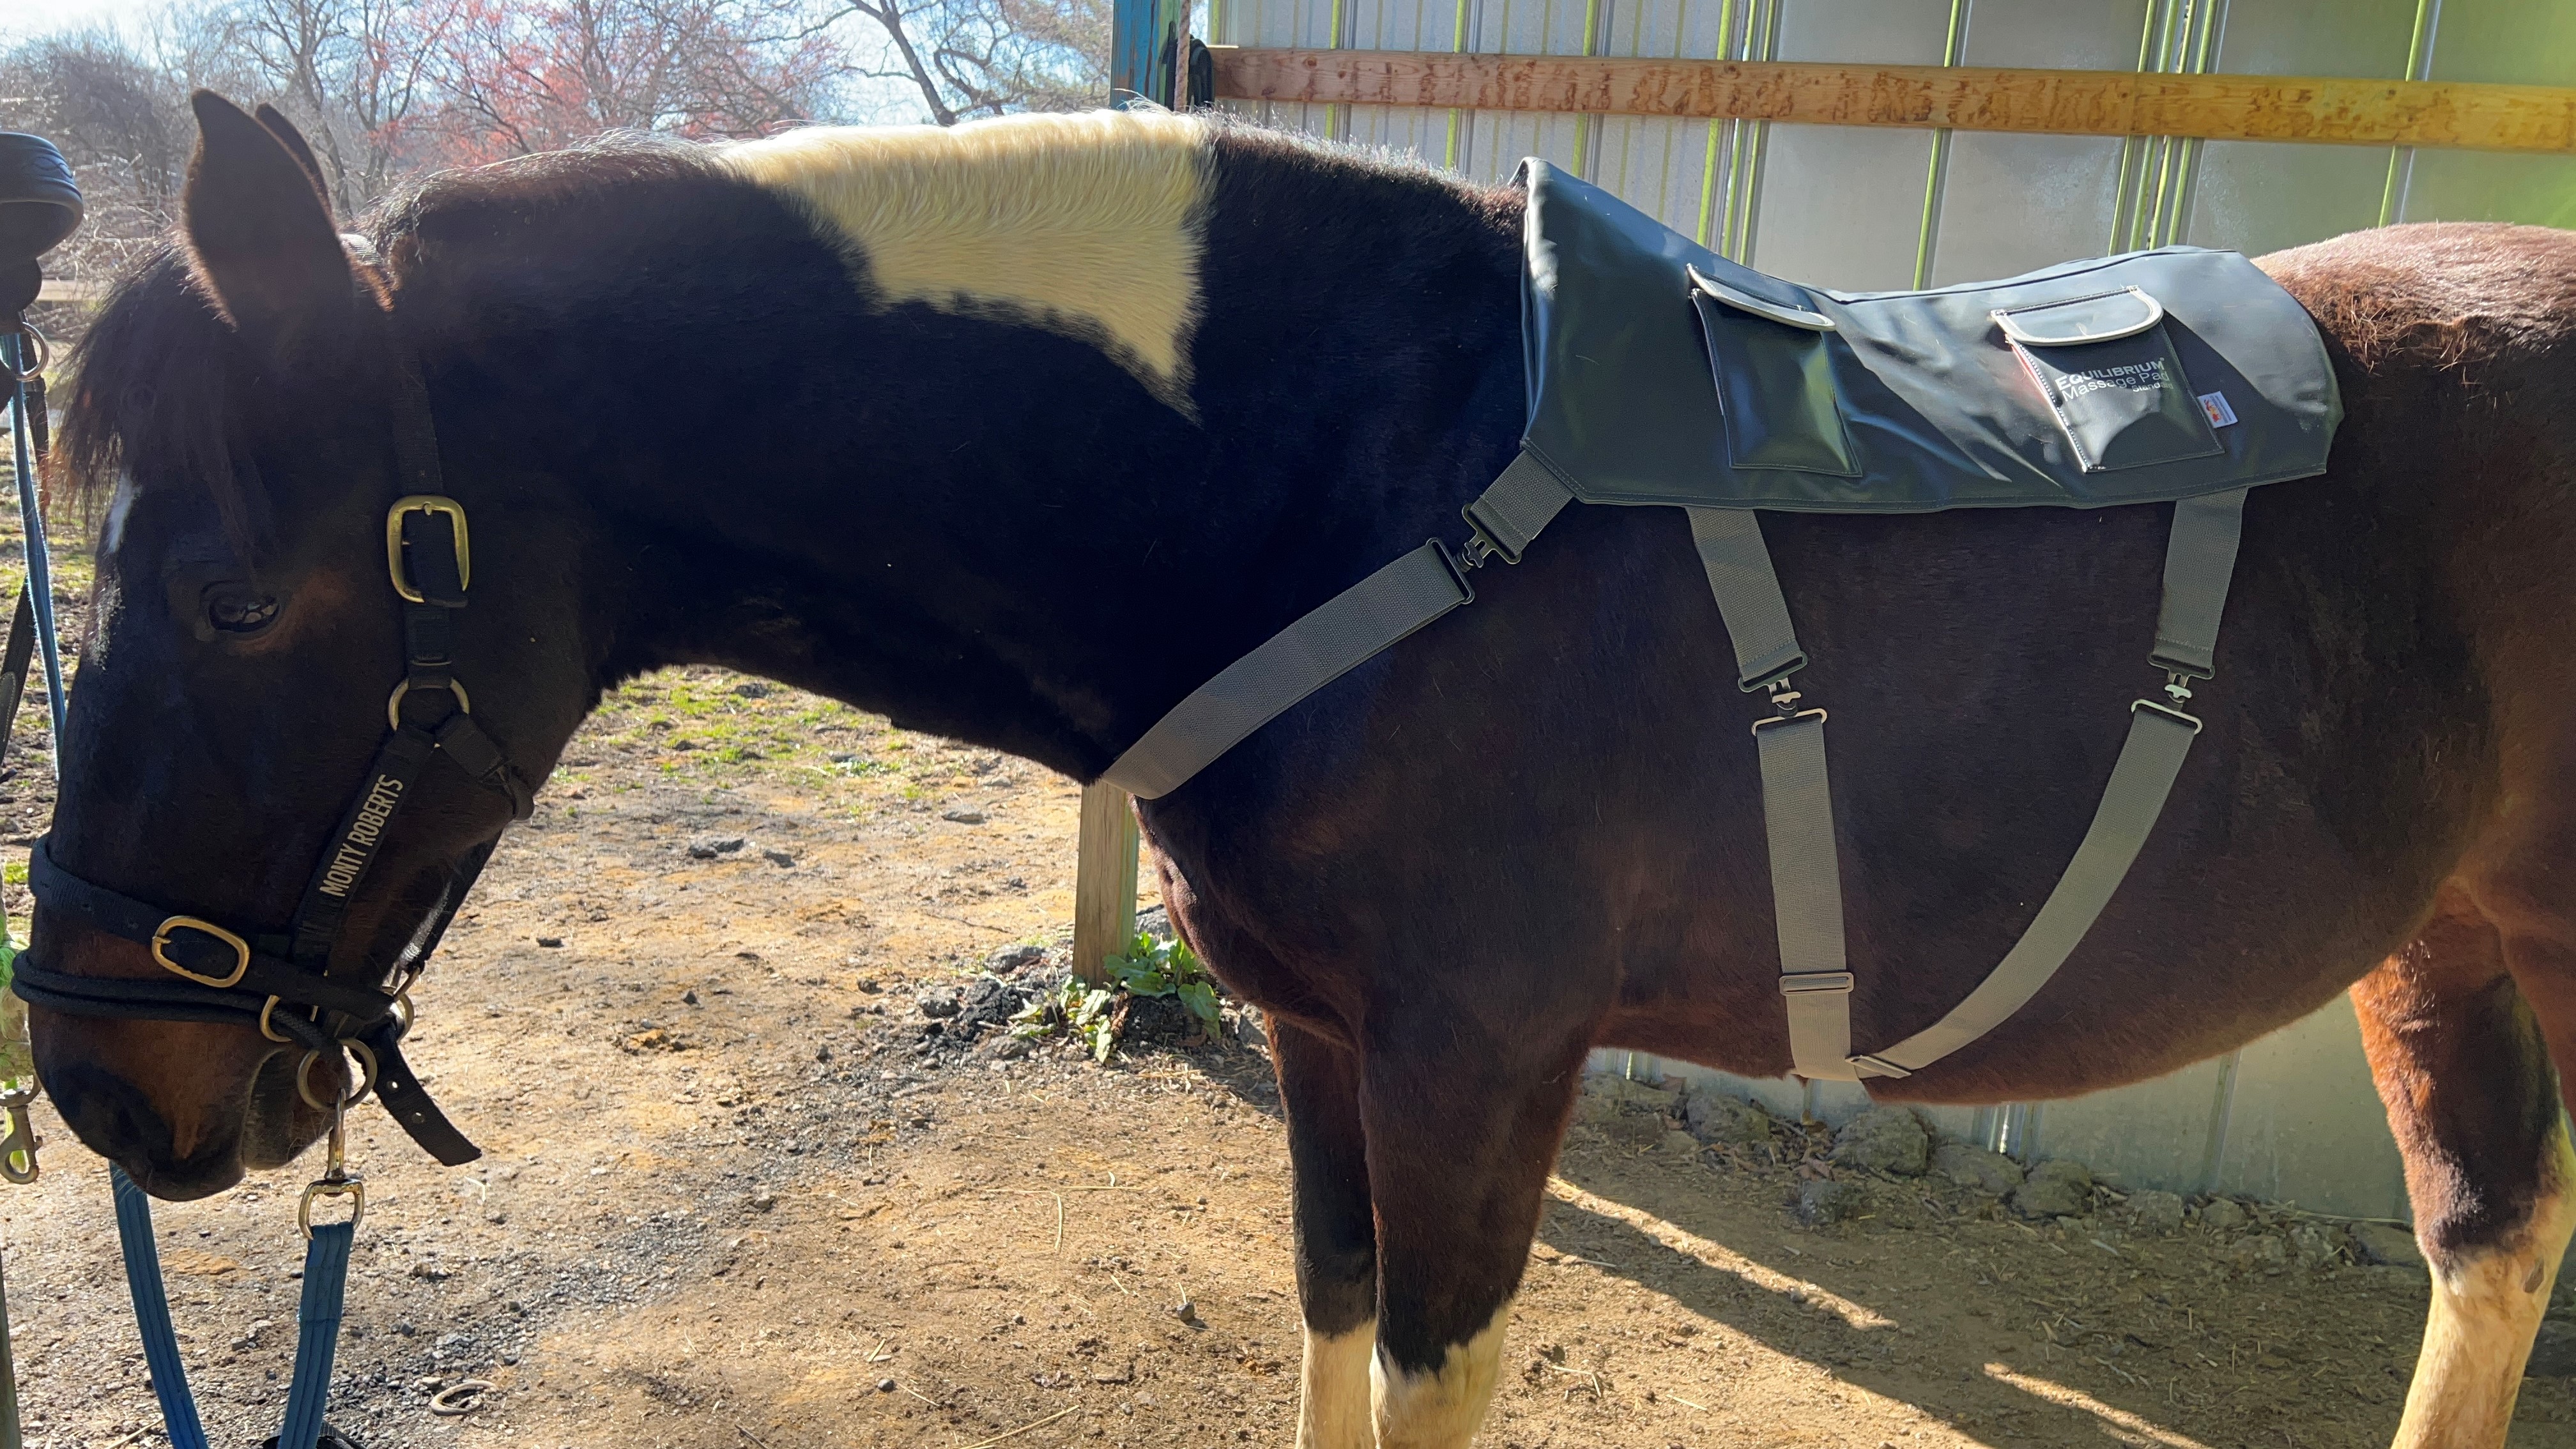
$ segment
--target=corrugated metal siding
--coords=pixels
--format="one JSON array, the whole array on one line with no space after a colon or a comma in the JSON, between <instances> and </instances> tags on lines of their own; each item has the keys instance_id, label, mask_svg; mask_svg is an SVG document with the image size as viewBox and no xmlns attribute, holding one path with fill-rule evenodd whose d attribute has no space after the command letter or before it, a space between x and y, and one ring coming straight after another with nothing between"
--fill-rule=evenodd
<instances>
[{"instance_id":1,"label":"corrugated metal siding","mask_svg":"<svg viewBox=\"0 0 2576 1449\"><path fill-rule=\"evenodd\" d=\"M1494 182L1534 153L1596 182L1721 252L1806 283L1888 289L2004 276L2062 259L2180 240L2259 253L2393 220L2494 219L2576 223L2576 158L2253 143L2031 136L1351 106L1242 106L1268 123L1407 154ZM1207 25L1216 44L2336 75L2576 85L2576 8L2557 0L1210 0ZM2353 1010L2344 1001L2225 1058L2134 1087L2046 1105L1931 1112L1943 1129L2020 1153L2079 1157L2135 1186L2248 1193L2353 1216L2405 1217L2401 1171L2361 1055ZM1867 1104L1855 1086L1720 1079L1782 1111L1839 1120Z\"/></svg>"}]
</instances>

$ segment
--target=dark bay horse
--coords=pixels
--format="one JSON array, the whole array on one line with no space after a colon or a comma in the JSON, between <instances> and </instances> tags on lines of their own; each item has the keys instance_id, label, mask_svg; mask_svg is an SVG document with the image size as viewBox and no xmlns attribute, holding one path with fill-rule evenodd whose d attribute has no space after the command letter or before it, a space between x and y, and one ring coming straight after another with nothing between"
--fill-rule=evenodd
<instances>
[{"instance_id":1,"label":"dark bay horse","mask_svg":"<svg viewBox=\"0 0 2576 1449\"><path fill-rule=\"evenodd\" d=\"M429 179L347 243L295 158L300 141L204 94L182 237L121 284L82 348L68 442L75 471L105 491L95 630L73 696L51 857L88 880L221 921L282 922L379 741L405 646L380 547L397 478L389 404L416 358L448 490L472 517L474 592L454 649L475 716L533 788L605 687L674 661L721 662L1092 779L1177 699L1310 607L1433 534L1511 458L1522 422L1517 195L1205 119L1152 113L1018 118L938 130L814 131L722 150L629 140ZM2434 1274L2433 1313L2397 1443L2467 1449L2502 1444L2525 1357L2576 1217L2557 1063L2576 1064L2576 234L2422 225L2348 237L2266 263L2324 324L2349 409L2328 476L2254 494L2202 741L2134 872L2063 972L2002 1030L1877 1096L1954 1103L2070 1094L2137 1080L2222 1052L2353 989ZM1231 986L1270 1014L1293 1156L1307 1449L1464 1445L1475 1431L1585 1053L1616 1044L1759 1076L1788 1068L1747 700L1679 512L1571 508L1518 568L1481 574L1478 602L1345 677L1143 812L1177 922ZM1859 1043L1894 1042L1958 1002L2024 927L2080 837L2141 691L2168 509L1774 518L1766 523L1833 740ZM42 1076L80 1137L165 1198L202 1196L293 1157L325 1126L294 1090L295 1054L244 1028L36 1013ZM434 762L387 840L331 973L377 983L511 802ZM142 946L40 914L36 956L88 977L154 977ZM1161 648L1131 652L1138 610L1154 612Z\"/></svg>"}]
</instances>

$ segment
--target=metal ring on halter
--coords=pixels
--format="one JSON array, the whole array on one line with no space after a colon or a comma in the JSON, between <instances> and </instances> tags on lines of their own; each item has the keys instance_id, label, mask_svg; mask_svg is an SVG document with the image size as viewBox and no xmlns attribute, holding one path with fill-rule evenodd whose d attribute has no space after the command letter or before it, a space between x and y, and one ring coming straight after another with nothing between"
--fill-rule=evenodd
<instances>
[{"instance_id":1,"label":"metal ring on halter","mask_svg":"<svg viewBox=\"0 0 2576 1449\"><path fill-rule=\"evenodd\" d=\"M26 348L21 348L21 361L15 370L0 365L0 374L8 374L13 381L30 380L47 369L50 363L50 341L33 323L22 320L15 329L18 335L33 344L33 361L27 360Z\"/></svg>"},{"instance_id":2,"label":"metal ring on halter","mask_svg":"<svg viewBox=\"0 0 2576 1449\"><path fill-rule=\"evenodd\" d=\"M259 1028L263 1036L272 1041L290 1045L297 1044L296 1039L276 1032L270 1025L270 1016L275 1007L281 1003L281 997L272 995L268 997L262 1007L259 1019Z\"/></svg>"},{"instance_id":3,"label":"metal ring on halter","mask_svg":"<svg viewBox=\"0 0 2576 1449\"><path fill-rule=\"evenodd\" d=\"M387 712L389 727L398 730L402 727L400 715L401 704L412 687L411 682L407 679L398 684L389 698ZM452 679L444 686L454 697L460 712L471 714L470 698L461 682Z\"/></svg>"},{"instance_id":4,"label":"metal ring on halter","mask_svg":"<svg viewBox=\"0 0 2576 1449\"><path fill-rule=\"evenodd\" d=\"M378 1061L372 1050L363 1042L352 1039L337 1043L358 1059L363 1068L363 1077L357 1089L335 1102L322 1101L311 1090L309 1083L309 1069L323 1054L318 1051L308 1050L299 1064L296 1077L297 1090L303 1101L317 1110L328 1111L361 1101L373 1091L377 1083L379 1071Z\"/></svg>"}]
</instances>

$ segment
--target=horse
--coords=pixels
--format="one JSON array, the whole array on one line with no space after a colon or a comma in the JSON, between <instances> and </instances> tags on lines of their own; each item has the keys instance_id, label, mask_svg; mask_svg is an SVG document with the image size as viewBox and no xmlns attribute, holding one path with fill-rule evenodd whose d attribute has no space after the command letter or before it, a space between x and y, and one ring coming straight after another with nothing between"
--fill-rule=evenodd
<instances>
[{"instance_id":1,"label":"horse","mask_svg":"<svg viewBox=\"0 0 2576 1449\"><path fill-rule=\"evenodd\" d=\"M77 877L219 922L284 921L395 714L479 721L504 773L424 765L323 963L334 984L386 984L606 688L645 669L703 661L767 677L1091 781L1184 694L1384 561L1437 536L1513 455L1523 420L1517 192L1201 115L1140 109L889 130L816 128L720 147L630 137L423 179L344 239L288 128L205 93L177 237L118 284L80 348L64 447L74 482L102 496L94 628L73 689L49 859ZM1873 1096L1899 1104L2047 1098L2131 1083L2226 1051L2350 991L2404 1164L2434 1294L2396 1445L2499 1446L2576 1211L2565 1107L2576 1047L2576 234L2501 226L2419 225L2359 233L2264 259L2324 333L2347 409L2326 475L2253 494L2201 741L2126 883L2054 981L1998 1031ZM1748 701L1678 511L1576 507L1464 608L1321 690L1139 814L1175 925L1231 989L1266 1013L1287 1123L1303 1353L1301 1449L1455 1449L1474 1436L1586 1054L1615 1045L1758 1077L1788 1070ZM2077 840L2120 741L2104 710L2143 670L2106 621L2152 618L2169 506L1770 518L1764 527L1814 663L1802 687L1835 710L1836 808L1860 1043L1918 1031L1964 995L2019 933ZM77 1136L161 1198L195 1198L286 1162L325 1133L295 1043L244 1022L116 1019L36 1009L40 1074ZM420 654L375 549L420 461L400 398L417 398L444 492L471 521L472 608L455 615L452 683L395 672ZM108 985L167 978L151 948L46 907L30 959ZM1151 576L1157 648L1133 649L1139 569Z\"/></svg>"}]
</instances>

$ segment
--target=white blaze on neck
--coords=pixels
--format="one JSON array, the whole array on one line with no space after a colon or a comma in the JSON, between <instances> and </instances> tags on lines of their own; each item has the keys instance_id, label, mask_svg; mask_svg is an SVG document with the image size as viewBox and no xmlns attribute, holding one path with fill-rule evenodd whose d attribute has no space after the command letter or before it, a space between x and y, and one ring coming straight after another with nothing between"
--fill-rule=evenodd
<instances>
[{"instance_id":1,"label":"white blaze on neck","mask_svg":"<svg viewBox=\"0 0 2576 1449\"><path fill-rule=\"evenodd\" d=\"M1168 404L1188 413L1188 351L1200 312L1201 213L1209 182L1210 129L1202 119L1140 110L992 118L946 127L816 127L726 148L724 162L757 184L793 193L848 239L886 305L918 301L950 311L1007 315L1094 342Z\"/></svg>"}]
</instances>

